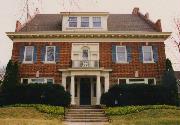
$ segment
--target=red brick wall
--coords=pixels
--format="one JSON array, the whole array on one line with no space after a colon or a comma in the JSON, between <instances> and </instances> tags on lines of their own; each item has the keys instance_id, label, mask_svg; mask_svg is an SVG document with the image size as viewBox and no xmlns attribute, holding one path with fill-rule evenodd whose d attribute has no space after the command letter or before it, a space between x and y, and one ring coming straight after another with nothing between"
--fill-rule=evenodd
<instances>
[{"instance_id":1,"label":"red brick wall","mask_svg":"<svg viewBox=\"0 0 180 125\"><path fill-rule=\"evenodd\" d=\"M41 42L35 43L34 42L30 43L21 43L17 42L19 43L14 43L13 46L12 59L16 61L18 61L20 57L20 48L23 46L29 45L36 46L37 48L37 62L33 64L21 64L20 67L20 77L36 77L36 72L39 71L40 73L40 77L52 77L55 79L55 83L60 83L61 81L61 77L62 75L59 71L58 73L58 69L61 69L70 67L71 61L71 43L67 42L61 43L54 43L56 42L50 43L46 43ZM41 60L41 48L44 47L44 44L46 45L59 46L60 48L60 62L55 64L44 64Z\"/></svg>"},{"instance_id":2,"label":"red brick wall","mask_svg":"<svg viewBox=\"0 0 180 125\"><path fill-rule=\"evenodd\" d=\"M113 70L114 71L110 73L110 79L112 83L116 83L118 82L118 78L123 77L135 77L135 71L138 71L139 73L139 77L154 77L158 79L161 77L165 69L165 58L166 60L165 53L165 47L163 43L161 42L148 43L148 45L154 45L158 47L158 63L144 64L139 60L139 47L146 45L145 41L140 43L136 42L132 43L133 42L124 42L120 43L114 42L109 43L105 42L107 43L100 43L100 66L105 68L109 68ZM112 62L112 45L126 45L130 47L131 47L132 56L132 60L130 63L126 64L119 64Z\"/></svg>"},{"instance_id":3,"label":"red brick wall","mask_svg":"<svg viewBox=\"0 0 180 125\"><path fill-rule=\"evenodd\" d=\"M141 46L146 45L146 43L140 42L142 43L133 42L135 43L129 42L124 42L120 43L114 42L106 42L102 43L99 43L100 53L100 67L108 68L113 70L110 74L110 79L112 83L117 83L119 77L135 77L135 71L139 71L139 77L154 77L159 79L162 75L164 71L165 67L165 48L163 43L161 42L156 42L147 44L149 45L156 45L158 48L158 63L148 64L143 64L143 63L139 61L139 49L137 49ZM20 67L20 77L35 77L36 75L36 71L40 71L40 77L54 77L55 81L55 83L61 83L61 78L62 74L57 70L59 69L63 69L71 67L71 43L67 42L63 42L57 43L59 42L47 43L40 42L36 43L35 42L29 43L23 43L18 42L13 44L13 48L12 57L13 60L18 60L20 55L19 51L21 46L29 45L36 46L37 48L38 55L37 56L37 62L34 64L21 64ZM112 61L112 45L127 45L131 47L132 57L132 61L128 64L117 64L113 62ZM60 48L60 62L56 64L43 64L41 61L41 49L44 45L44 44L48 45L52 45L59 46Z\"/></svg>"}]
</instances>

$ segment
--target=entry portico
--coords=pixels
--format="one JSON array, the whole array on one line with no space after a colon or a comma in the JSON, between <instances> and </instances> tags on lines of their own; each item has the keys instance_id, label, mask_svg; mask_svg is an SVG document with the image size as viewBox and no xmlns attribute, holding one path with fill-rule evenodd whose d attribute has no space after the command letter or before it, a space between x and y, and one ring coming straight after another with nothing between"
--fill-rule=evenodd
<instances>
[{"instance_id":1,"label":"entry portico","mask_svg":"<svg viewBox=\"0 0 180 125\"><path fill-rule=\"evenodd\" d=\"M109 69L105 69L103 68L93 69L89 68L83 69L70 68L68 69L59 69L60 72L62 72L62 84L64 88L68 91L70 91L71 97L71 105L100 105L100 100L101 94L108 91L109 87L109 72L113 70ZM91 100L88 100L89 99Z\"/></svg>"}]
</instances>

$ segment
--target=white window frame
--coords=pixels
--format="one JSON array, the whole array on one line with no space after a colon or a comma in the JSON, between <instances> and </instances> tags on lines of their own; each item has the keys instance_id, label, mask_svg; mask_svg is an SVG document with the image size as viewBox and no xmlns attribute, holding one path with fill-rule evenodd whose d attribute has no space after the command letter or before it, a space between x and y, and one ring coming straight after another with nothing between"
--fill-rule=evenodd
<instances>
[{"instance_id":1,"label":"white window frame","mask_svg":"<svg viewBox=\"0 0 180 125\"><path fill-rule=\"evenodd\" d=\"M126 80L126 84L143 84L141 83L145 84L148 84L148 79L154 79L154 85L156 85L156 78L150 77L149 78L118 78L118 83L119 85L119 80L121 79L125 79ZM142 82L137 82L139 81L135 82L130 82L130 79L144 79L144 81Z\"/></svg>"},{"instance_id":2,"label":"white window frame","mask_svg":"<svg viewBox=\"0 0 180 125\"><path fill-rule=\"evenodd\" d=\"M45 57L45 63L56 63L55 60L56 56L55 58L56 54L56 46L46 46ZM48 61L47 58L47 48L49 47L53 47L54 49L54 60L52 61Z\"/></svg>"},{"instance_id":3,"label":"white window frame","mask_svg":"<svg viewBox=\"0 0 180 125\"><path fill-rule=\"evenodd\" d=\"M77 28L78 26L78 17L74 16L70 16L68 20L68 27L71 28ZM74 27L70 26L70 23L76 23L76 26ZM76 18L76 21L70 21L70 18Z\"/></svg>"},{"instance_id":4,"label":"white window frame","mask_svg":"<svg viewBox=\"0 0 180 125\"><path fill-rule=\"evenodd\" d=\"M125 46L116 46L116 63L128 63L127 60L127 47ZM125 61L122 61L118 60L118 50L117 52L118 48L118 47L122 47L125 48Z\"/></svg>"},{"instance_id":5,"label":"white window frame","mask_svg":"<svg viewBox=\"0 0 180 125\"><path fill-rule=\"evenodd\" d=\"M24 63L33 63L34 53L34 46L25 46L24 54L23 57L24 55L23 62ZM26 55L27 47L32 47L32 59L33 60L29 61L24 60L26 59Z\"/></svg>"},{"instance_id":6,"label":"white window frame","mask_svg":"<svg viewBox=\"0 0 180 125\"><path fill-rule=\"evenodd\" d=\"M142 46L143 59L143 63L154 63L153 52L152 46ZM150 47L151 49L151 56L152 60L150 61L145 61L144 58L145 55L144 52L145 47Z\"/></svg>"},{"instance_id":7,"label":"white window frame","mask_svg":"<svg viewBox=\"0 0 180 125\"><path fill-rule=\"evenodd\" d=\"M33 83L32 82L32 79L44 79L44 82L42 83L37 83L39 84L43 84L47 83L47 79L52 79L53 81L52 85L53 83L54 85L54 78L48 77L40 77L38 78L21 78L21 83L23 83L23 79L28 79L28 84L32 83L32 84L35 84Z\"/></svg>"},{"instance_id":8,"label":"white window frame","mask_svg":"<svg viewBox=\"0 0 180 125\"><path fill-rule=\"evenodd\" d=\"M82 16L81 19L81 25L79 25L83 28L89 28L90 26L90 17ZM85 26L86 27L82 26L82 23L88 23L88 26L87 27ZM82 21L82 18L88 18L88 21Z\"/></svg>"},{"instance_id":9,"label":"white window frame","mask_svg":"<svg viewBox=\"0 0 180 125\"><path fill-rule=\"evenodd\" d=\"M94 28L101 28L102 26L102 18L99 16L95 17L92 17L92 23L94 24L92 24ZM94 21L94 18L100 18L100 22ZM100 23L100 26L95 26L94 23Z\"/></svg>"}]
</instances>

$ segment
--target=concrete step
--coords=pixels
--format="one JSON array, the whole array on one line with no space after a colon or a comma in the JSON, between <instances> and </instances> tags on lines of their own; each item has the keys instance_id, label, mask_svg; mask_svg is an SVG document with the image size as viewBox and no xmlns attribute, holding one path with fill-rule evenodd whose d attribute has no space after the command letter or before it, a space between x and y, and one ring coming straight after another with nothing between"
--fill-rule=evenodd
<instances>
[{"instance_id":1,"label":"concrete step","mask_svg":"<svg viewBox=\"0 0 180 125\"><path fill-rule=\"evenodd\" d=\"M98 117L104 116L106 115L102 113L100 114L71 114L67 113L66 116L73 117L73 116L82 117L80 116L84 117L82 116L89 117L95 116Z\"/></svg>"},{"instance_id":2,"label":"concrete step","mask_svg":"<svg viewBox=\"0 0 180 125\"><path fill-rule=\"evenodd\" d=\"M104 110L102 109L69 109L66 111L71 112L104 112Z\"/></svg>"},{"instance_id":3,"label":"concrete step","mask_svg":"<svg viewBox=\"0 0 180 125\"><path fill-rule=\"evenodd\" d=\"M85 112L80 112L82 113L76 112L67 112L66 115L76 115L80 114L84 115L88 114L93 115L101 115L105 113L103 112L87 112L89 113Z\"/></svg>"},{"instance_id":4,"label":"concrete step","mask_svg":"<svg viewBox=\"0 0 180 125\"><path fill-rule=\"evenodd\" d=\"M74 122L108 122L108 119L65 119L65 121Z\"/></svg>"},{"instance_id":5,"label":"concrete step","mask_svg":"<svg viewBox=\"0 0 180 125\"><path fill-rule=\"evenodd\" d=\"M70 109L101 109L101 107L96 105L92 106L82 105L80 106L71 106Z\"/></svg>"},{"instance_id":6,"label":"concrete step","mask_svg":"<svg viewBox=\"0 0 180 125\"><path fill-rule=\"evenodd\" d=\"M82 117L84 116L77 117L79 116L75 117L77 116L70 117L72 116L66 116L63 118L68 119L107 119L107 117L106 116L96 117L95 116L89 117L84 117L86 116Z\"/></svg>"}]
</instances>

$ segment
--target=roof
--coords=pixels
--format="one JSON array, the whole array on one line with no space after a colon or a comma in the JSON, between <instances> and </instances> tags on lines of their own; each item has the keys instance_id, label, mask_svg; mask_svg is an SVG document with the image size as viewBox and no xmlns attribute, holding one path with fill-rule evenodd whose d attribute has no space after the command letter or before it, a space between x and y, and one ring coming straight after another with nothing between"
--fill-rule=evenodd
<instances>
[{"instance_id":1,"label":"roof","mask_svg":"<svg viewBox=\"0 0 180 125\"><path fill-rule=\"evenodd\" d=\"M144 19L140 16L132 14L109 14L107 22L108 31L145 31L154 32L158 32L155 28ZM23 26L18 32L22 32L39 31L62 31L62 15L60 14L37 14L32 20Z\"/></svg>"}]
</instances>

